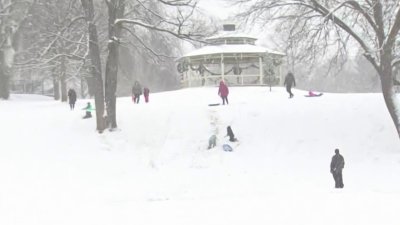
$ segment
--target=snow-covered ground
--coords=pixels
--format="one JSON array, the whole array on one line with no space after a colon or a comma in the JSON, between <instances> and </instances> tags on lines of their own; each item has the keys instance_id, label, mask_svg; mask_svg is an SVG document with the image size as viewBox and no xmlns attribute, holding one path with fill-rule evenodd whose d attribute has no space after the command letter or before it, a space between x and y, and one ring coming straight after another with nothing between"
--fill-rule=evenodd
<instances>
[{"instance_id":1,"label":"snow-covered ground","mask_svg":"<svg viewBox=\"0 0 400 225\"><path fill-rule=\"evenodd\" d=\"M46 97L23 95L12 95L10 101L0 101L0 225L125 225L137 224L210 225L276 224L314 225L396 225L400 224L400 143L383 101L382 94L326 94L318 98L304 98L305 91L295 90L295 97L291 100L283 88L274 88L270 93L266 87L230 87L229 105L209 107L208 103L220 103L216 88L207 87L151 94L149 104L134 105L130 98L118 98L118 119L119 131L99 134L95 131L95 119L81 120L87 100L78 100L76 111L70 111L67 104L56 102ZM343 174L345 187L339 190L333 188L334 182L329 170L329 164L335 148L339 148L346 162ZM222 152L222 144L227 143L226 128L230 124L240 144L232 144L234 152ZM207 151L208 137L215 133L218 138L217 147Z\"/></svg>"}]
</instances>

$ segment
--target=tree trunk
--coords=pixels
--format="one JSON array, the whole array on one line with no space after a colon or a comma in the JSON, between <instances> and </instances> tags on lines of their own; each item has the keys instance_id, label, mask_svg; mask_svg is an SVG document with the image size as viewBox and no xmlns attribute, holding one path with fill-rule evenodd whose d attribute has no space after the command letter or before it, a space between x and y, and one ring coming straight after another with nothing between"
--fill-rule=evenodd
<instances>
[{"instance_id":1,"label":"tree trunk","mask_svg":"<svg viewBox=\"0 0 400 225\"><path fill-rule=\"evenodd\" d=\"M85 82L85 80L81 75L80 80L80 94L82 98L85 98L85 84L84 86Z\"/></svg>"},{"instance_id":2,"label":"tree trunk","mask_svg":"<svg viewBox=\"0 0 400 225\"><path fill-rule=\"evenodd\" d=\"M91 62L91 72L92 72L95 85L95 98L96 116L97 128L98 132L102 133L105 129L104 110L104 92L103 81L102 77L101 68L100 49L98 43L98 35L96 26L94 23L94 11L93 0L80 0L85 13L86 20L88 24L89 40L89 54Z\"/></svg>"},{"instance_id":3,"label":"tree trunk","mask_svg":"<svg viewBox=\"0 0 400 225\"><path fill-rule=\"evenodd\" d=\"M117 84L118 64L118 44L113 42L108 45L108 54L106 68L106 81L105 85L106 101L107 114L110 128L112 129L117 128L117 122L116 103L117 99L116 95L117 87L116 89Z\"/></svg>"},{"instance_id":4,"label":"tree trunk","mask_svg":"<svg viewBox=\"0 0 400 225\"><path fill-rule=\"evenodd\" d=\"M10 94L9 91L9 71L2 62L1 51L0 53L0 99L8 99Z\"/></svg>"},{"instance_id":5,"label":"tree trunk","mask_svg":"<svg viewBox=\"0 0 400 225\"><path fill-rule=\"evenodd\" d=\"M381 59L381 65L379 73L381 82L383 96L388 110L391 117L393 121L399 137L400 139L400 120L399 116L400 112L399 112L397 107L400 107L400 106L396 104L397 98L396 100L396 95L394 90L393 73L391 63L392 59L391 55L391 50L382 50Z\"/></svg>"},{"instance_id":6,"label":"tree trunk","mask_svg":"<svg viewBox=\"0 0 400 225\"><path fill-rule=\"evenodd\" d=\"M118 64L118 43L113 42L108 45L109 53L107 58L106 71L105 93L106 103L107 114L110 128L113 129L113 128L117 128L116 115L116 88L117 84Z\"/></svg>"},{"instance_id":7,"label":"tree trunk","mask_svg":"<svg viewBox=\"0 0 400 225\"><path fill-rule=\"evenodd\" d=\"M107 58L106 69L105 94L106 106L109 124L111 129L117 128L116 115L116 96L117 84L119 56L119 40L121 32L121 25L119 24L115 25L115 20L118 18L122 18L125 9L124 4L124 0L114 0L108 3L109 23L109 40L108 49L109 53Z\"/></svg>"},{"instance_id":8,"label":"tree trunk","mask_svg":"<svg viewBox=\"0 0 400 225\"><path fill-rule=\"evenodd\" d=\"M11 31L9 31L4 33L0 33L0 35L5 35L6 37L4 42L2 46L0 46L0 95L0 99L8 99L10 94L9 91L9 82L11 74L11 69L14 59L14 50L12 46L12 41L10 35L11 35ZM5 28L7 29L5 30L11 30L9 29Z\"/></svg>"},{"instance_id":9,"label":"tree trunk","mask_svg":"<svg viewBox=\"0 0 400 225\"><path fill-rule=\"evenodd\" d=\"M53 72L53 86L54 100L59 100L60 98L60 89L58 76Z\"/></svg>"},{"instance_id":10,"label":"tree trunk","mask_svg":"<svg viewBox=\"0 0 400 225\"><path fill-rule=\"evenodd\" d=\"M11 69L13 66L15 55L15 49L19 50L20 46L19 41L22 39L18 29L23 26L25 19L19 21L16 19L22 15L18 14L13 15L13 13L18 11L21 7L17 4L19 1L10 0L8 1L2 1L0 20L0 72L0 98L8 99L10 94L9 92L10 86L9 80L13 74ZM6 6L9 5L9 7Z\"/></svg>"},{"instance_id":11,"label":"tree trunk","mask_svg":"<svg viewBox=\"0 0 400 225\"><path fill-rule=\"evenodd\" d=\"M61 95L61 102L67 102L67 95L66 78L66 60L64 55L61 60L60 72L60 77Z\"/></svg>"}]
</instances>

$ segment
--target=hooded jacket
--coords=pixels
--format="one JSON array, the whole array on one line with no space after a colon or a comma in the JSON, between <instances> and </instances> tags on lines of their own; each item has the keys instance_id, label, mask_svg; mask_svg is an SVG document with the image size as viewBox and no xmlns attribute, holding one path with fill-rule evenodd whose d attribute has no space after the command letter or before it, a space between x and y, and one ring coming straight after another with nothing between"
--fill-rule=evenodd
<instances>
[{"instance_id":1,"label":"hooded jacket","mask_svg":"<svg viewBox=\"0 0 400 225\"><path fill-rule=\"evenodd\" d=\"M221 80L219 87L218 93L221 97L225 97L228 96L229 92L229 90L225 83L222 81Z\"/></svg>"}]
</instances>

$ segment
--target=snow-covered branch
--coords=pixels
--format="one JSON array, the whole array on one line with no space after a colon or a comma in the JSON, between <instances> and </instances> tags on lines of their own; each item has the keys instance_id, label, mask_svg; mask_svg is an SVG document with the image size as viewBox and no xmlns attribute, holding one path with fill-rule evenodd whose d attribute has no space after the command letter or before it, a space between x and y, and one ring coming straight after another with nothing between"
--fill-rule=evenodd
<instances>
[{"instance_id":1,"label":"snow-covered branch","mask_svg":"<svg viewBox=\"0 0 400 225\"><path fill-rule=\"evenodd\" d=\"M390 48L391 48L395 40L395 38L398 34L400 29L400 3L398 3L396 8L395 13L394 21L395 21L391 28L389 30L388 34L385 39L384 44L385 48L386 46Z\"/></svg>"},{"instance_id":2,"label":"snow-covered branch","mask_svg":"<svg viewBox=\"0 0 400 225\"><path fill-rule=\"evenodd\" d=\"M40 54L40 58L47 54L53 45L57 42L59 38L63 38L64 39L62 35L63 35L65 31L66 31L76 22L80 20L84 20L86 18L82 16L78 16L71 20L71 21L67 26L63 27L60 31L53 35L57 36L44 48L44 50Z\"/></svg>"},{"instance_id":3,"label":"snow-covered branch","mask_svg":"<svg viewBox=\"0 0 400 225\"><path fill-rule=\"evenodd\" d=\"M80 73L84 67L86 63L87 59L89 55L89 48L87 48L87 50L84 56L82 57L83 59L80 66L78 68L76 72L74 72L76 73L71 76L73 77L77 77L81 74Z\"/></svg>"},{"instance_id":4,"label":"snow-covered branch","mask_svg":"<svg viewBox=\"0 0 400 225\"><path fill-rule=\"evenodd\" d=\"M115 25L120 24L128 23L129 24L138 25L138 26L157 31L165 33L167 33L178 38L188 40L199 41L198 37L199 38L204 37L204 35L200 34L192 33L188 32L186 33L182 33L181 28L181 26L179 26L177 31L172 31L168 29L159 27L155 25L149 24L138 20L128 19L116 19L115 21Z\"/></svg>"},{"instance_id":5,"label":"snow-covered branch","mask_svg":"<svg viewBox=\"0 0 400 225\"><path fill-rule=\"evenodd\" d=\"M153 15L160 20L158 23L164 23L169 24L175 26L180 26L178 25L180 24L169 21L168 22L165 18L165 16L163 16L146 6L141 0L137 0L138 4L146 10L144 11L150 12L152 16Z\"/></svg>"},{"instance_id":6,"label":"snow-covered branch","mask_svg":"<svg viewBox=\"0 0 400 225\"><path fill-rule=\"evenodd\" d=\"M311 0L314 4L314 9L322 15L325 16L330 15L328 18L353 37L360 45L366 52L371 52L370 48L367 45L361 37L349 26L342 20L329 10L325 7L318 2L320 1L315 0Z\"/></svg>"},{"instance_id":7,"label":"snow-covered branch","mask_svg":"<svg viewBox=\"0 0 400 225\"><path fill-rule=\"evenodd\" d=\"M86 46L87 44L88 43L81 42L81 38L79 41L75 41L61 35L59 34L61 33L46 32L52 36L55 36L66 41L74 44Z\"/></svg>"},{"instance_id":8,"label":"snow-covered branch","mask_svg":"<svg viewBox=\"0 0 400 225\"><path fill-rule=\"evenodd\" d=\"M187 6L192 7L192 6L197 4L197 1L191 0L159 0L157 1L166 5L173 6Z\"/></svg>"},{"instance_id":9,"label":"snow-covered branch","mask_svg":"<svg viewBox=\"0 0 400 225\"><path fill-rule=\"evenodd\" d=\"M392 67L394 67L400 64L400 57L397 57L393 59L391 63Z\"/></svg>"},{"instance_id":10,"label":"snow-covered branch","mask_svg":"<svg viewBox=\"0 0 400 225\"><path fill-rule=\"evenodd\" d=\"M130 34L140 43L142 47L153 55L157 57L157 58L164 57L170 57L163 54L159 53L156 52L145 43L144 42L144 41L133 32L129 29L125 27L123 27L121 28L125 30Z\"/></svg>"},{"instance_id":11,"label":"snow-covered branch","mask_svg":"<svg viewBox=\"0 0 400 225\"><path fill-rule=\"evenodd\" d=\"M353 9L361 13L368 22L371 27L372 27L376 34L380 33L379 32L378 28L372 17L368 14L367 10L364 9L358 2L353 0L348 0L350 1L346 1L343 3L339 5L343 5L347 4L354 7L353 8ZM333 12L337 10L335 8L335 10Z\"/></svg>"}]
</instances>

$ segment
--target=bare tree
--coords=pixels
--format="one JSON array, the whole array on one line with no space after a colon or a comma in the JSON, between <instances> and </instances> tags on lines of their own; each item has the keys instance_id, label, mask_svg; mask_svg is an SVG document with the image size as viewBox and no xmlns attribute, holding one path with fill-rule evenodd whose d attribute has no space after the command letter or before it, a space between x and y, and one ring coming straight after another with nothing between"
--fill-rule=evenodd
<instances>
[{"instance_id":1,"label":"bare tree","mask_svg":"<svg viewBox=\"0 0 400 225\"><path fill-rule=\"evenodd\" d=\"M108 13L108 31L106 69L105 74L105 83L103 87L101 72L101 52L98 37L97 30L94 19L95 10L93 4L93 0L80 0L84 10L89 29L89 54L93 69L94 76L96 80L96 93L95 95L97 120L97 129L102 132L105 128L104 123L104 102L107 118L107 123L111 131L117 127L116 112L116 96L118 80L119 60L120 53L119 49L122 44L130 42L125 41L123 31L126 31L127 35L134 36L142 47L156 56L160 56L157 50L153 48L140 38L140 32L159 32L167 34L179 39L192 40L203 36L202 32L197 32L202 23L195 23L190 20L196 6L197 2L192 0L174 0L170 1L156 0L137 0L133 1L117 0L104 0ZM153 10L151 5L154 4L162 5L168 13L164 14L160 14ZM149 19L149 15L153 15L153 19Z\"/></svg>"},{"instance_id":2,"label":"bare tree","mask_svg":"<svg viewBox=\"0 0 400 225\"><path fill-rule=\"evenodd\" d=\"M34 4L35 0L26 1L16 0L0 0L0 98L5 99L9 99L9 82L14 61L15 53L18 48L19 44L18 39L21 34L20 29L26 21L26 19L28 16L32 5Z\"/></svg>"},{"instance_id":3,"label":"bare tree","mask_svg":"<svg viewBox=\"0 0 400 225\"><path fill-rule=\"evenodd\" d=\"M117 80L118 75L119 55L119 45L121 34L122 29L121 24L117 24L114 22L118 19L123 18L125 9L125 0L106 0L108 11L108 32L109 36L108 51L108 55L106 63L105 91L105 99L107 114L107 118L111 129L117 128L116 117L116 102Z\"/></svg>"},{"instance_id":4,"label":"bare tree","mask_svg":"<svg viewBox=\"0 0 400 225\"><path fill-rule=\"evenodd\" d=\"M87 44L87 36L83 28L84 17L81 14L81 8L76 0L65 1L63 0L36 0L36 3L32 5L32 10L29 14L29 23L25 26L21 28L24 34L22 40L22 51L17 51L16 56L15 65L19 78L38 80L45 80L51 78L53 79L53 87L54 97L56 100L67 101L67 81L73 79L78 80L77 74L85 61L88 49ZM39 74L33 77L32 74Z\"/></svg>"},{"instance_id":5,"label":"bare tree","mask_svg":"<svg viewBox=\"0 0 400 225\"><path fill-rule=\"evenodd\" d=\"M118 94L130 94L132 85L136 79L144 85L148 87L153 91L162 90L169 90L178 88L180 84L179 80L175 72L176 71L175 60L177 56L181 55L181 41L178 39L166 33L162 33L152 30L141 29L133 25L125 24L123 27L123 34L121 40L121 53L119 79L123 79L125 82L118 82ZM149 10L142 10L138 5L132 10L133 7L129 5L128 15L141 15L142 18L151 23L161 15L165 17L166 12L162 4L157 4L157 1L150 1L145 7Z\"/></svg>"},{"instance_id":6,"label":"bare tree","mask_svg":"<svg viewBox=\"0 0 400 225\"><path fill-rule=\"evenodd\" d=\"M168 34L180 39L193 40L203 36L199 30L199 25L190 20L196 8L197 1L191 0L138 0L134 1L114 0L106 0L109 14L109 31L108 56L106 64L106 70L105 97L108 121L111 129L117 128L116 115L116 100L118 65L119 45L121 44L122 30L126 30L132 35L138 37L138 30L154 31ZM170 12L167 14L160 14L153 10L151 4L158 4L163 6L165 11ZM156 55L157 50L152 49L143 42L139 41L143 46ZM147 15L153 15L152 19ZM130 10L127 12L124 10Z\"/></svg>"},{"instance_id":7,"label":"bare tree","mask_svg":"<svg viewBox=\"0 0 400 225\"><path fill-rule=\"evenodd\" d=\"M394 75L393 71L396 63L400 61L397 57L399 53L395 41L399 39L400 21L400 1L396 0L391 1L369 0L349 0L345 1L339 0L293 0L289 1L283 0L234 0L236 4L241 5L243 10L238 16L245 19L247 23L275 24L280 21L278 31L287 32L289 47L294 55L303 60L312 61L322 55L329 54L333 55L333 61L338 61L346 60L347 52L351 49L352 44L356 44L364 51L363 55L373 66L379 75L384 99L390 115L400 138L400 104L397 100L394 85Z\"/></svg>"},{"instance_id":8,"label":"bare tree","mask_svg":"<svg viewBox=\"0 0 400 225\"><path fill-rule=\"evenodd\" d=\"M101 69L100 48L98 38L97 28L94 19L94 9L93 0L81 0L81 3L84 10L85 15L85 19L88 25L89 41L89 56L91 61L92 69L91 69L95 82L95 102L96 112L97 130L101 133L105 130L104 107L104 90L102 74Z\"/></svg>"}]
</instances>

